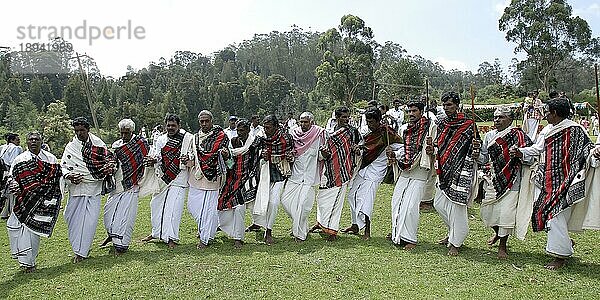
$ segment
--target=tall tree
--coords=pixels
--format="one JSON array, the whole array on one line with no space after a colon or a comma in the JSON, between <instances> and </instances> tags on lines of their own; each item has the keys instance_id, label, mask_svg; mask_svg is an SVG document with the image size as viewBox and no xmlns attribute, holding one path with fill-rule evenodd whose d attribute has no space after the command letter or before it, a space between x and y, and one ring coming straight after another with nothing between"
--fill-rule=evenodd
<instances>
[{"instance_id":1,"label":"tall tree","mask_svg":"<svg viewBox=\"0 0 600 300\"><path fill-rule=\"evenodd\" d=\"M526 59L520 62L519 68L531 67L535 72L538 82L543 89L547 91L550 89L549 82L558 64L568 58L578 54L590 54L598 56L599 43L597 38L592 38L592 32L587 22L578 16L573 16L572 7L564 0L512 0L509 6L505 8L503 15L499 20L499 30L506 32L506 39L517 44L515 48L515 53L523 52L527 55Z\"/></svg>"}]
</instances>

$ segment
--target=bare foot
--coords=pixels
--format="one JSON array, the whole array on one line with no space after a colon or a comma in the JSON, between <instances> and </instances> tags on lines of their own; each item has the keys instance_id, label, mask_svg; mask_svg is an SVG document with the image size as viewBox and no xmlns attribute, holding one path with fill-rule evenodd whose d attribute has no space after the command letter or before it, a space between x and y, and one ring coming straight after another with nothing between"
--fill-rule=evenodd
<instances>
[{"instance_id":1,"label":"bare foot","mask_svg":"<svg viewBox=\"0 0 600 300\"><path fill-rule=\"evenodd\" d=\"M126 251L127 250L121 250L115 249L114 256L119 256L123 255Z\"/></svg>"},{"instance_id":2,"label":"bare foot","mask_svg":"<svg viewBox=\"0 0 600 300\"><path fill-rule=\"evenodd\" d=\"M576 242L572 239L570 239L572 246L572 248L575 248Z\"/></svg>"},{"instance_id":3,"label":"bare foot","mask_svg":"<svg viewBox=\"0 0 600 300\"><path fill-rule=\"evenodd\" d=\"M416 248L416 244L408 243L402 248L405 250L410 251Z\"/></svg>"},{"instance_id":4,"label":"bare foot","mask_svg":"<svg viewBox=\"0 0 600 300\"><path fill-rule=\"evenodd\" d=\"M85 258L81 256L77 255L75 255L75 257L73 259L73 263L78 263L84 260L85 260Z\"/></svg>"},{"instance_id":5,"label":"bare foot","mask_svg":"<svg viewBox=\"0 0 600 300\"><path fill-rule=\"evenodd\" d=\"M99 246L100 248L104 248L108 246L106 245L110 244L108 243L112 241L112 239L110 236L106 238Z\"/></svg>"},{"instance_id":6,"label":"bare foot","mask_svg":"<svg viewBox=\"0 0 600 300\"><path fill-rule=\"evenodd\" d=\"M498 235L494 234L495 235L491 237L487 242L488 245L491 246L495 244L500 238Z\"/></svg>"},{"instance_id":7,"label":"bare foot","mask_svg":"<svg viewBox=\"0 0 600 300\"><path fill-rule=\"evenodd\" d=\"M343 230L342 229L342 233L357 235L359 233L359 229L357 224L352 224L351 226Z\"/></svg>"},{"instance_id":8,"label":"bare foot","mask_svg":"<svg viewBox=\"0 0 600 300\"><path fill-rule=\"evenodd\" d=\"M448 256L458 256L459 252L458 248L451 244L449 244Z\"/></svg>"},{"instance_id":9,"label":"bare foot","mask_svg":"<svg viewBox=\"0 0 600 300\"><path fill-rule=\"evenodd\" d=\"M170 240L169 241L167 244L167 246L171 249L173 249L178 245L174 242L176 241Z\"/></svg>"},{"instance_id":10,"label":"bare foot","mask_svg":"<svg viewBox=\"0 0 600 300\"><path fill-rule=\"evenodd\" d=\"M447 245L448 243L448 237L446 237L442 239L437 242L440 245Z\"/></svg>"},{"instance_id":11,"label":"bare foot","mask_svg":"<svg viewBox=\"0 0 600 300\"><path fill-rule=\"evenodd\" d=\"M256 224L252 224L251 226L247 227L245 231L248 232L257 232L261 230L261 227L260 226Z\"/></svg>"},{"instance_id":12,"label":"bare foot","mask_svg":"<svg viewBox=\"0 0 600 300\"><path fill-rule=\"evenodd\" d=\"M419 209L422 210L429 210L433 209L433 205L431 203L427 202L421 202L419 206Z\"/></svg>"},{"instance_id":13,"label":"bare foot","mask_svg":"<svg viewBox=\"0 0 600 300\"><path fill-rule=\"evenodd\" d=\"M392 233L388 233L386 236L386 240L391 241L392 239Z\"/></svg>"},{"instance_id":14,"label":"bare foot","mask_svg":"<svg viewBox=\"0 0 600 300\"><path fill-rule=\"evenodd\" d=\"M23 272L26 273L31 273L35 271L36 271L36 267L34 266L30 267L27 267L23 269Z\"/></svg>"},{"instance_id":15,"label":"bare foot","mask_svg":"<svg viewBox=\"0 0 600 300\"><path fill-rule=\"evenodd\" d=\"M332 242L336 240L337 239L337 235L329 235L326 239L327 241Z\"/></svg>"},{"instance_id":16,"label":"bare foot","mask_svg":"<svg viewBox=\"0 0 600 300\"><path fill-rule=\"evenodd\" d=\"M508 255L506 247L499 247L497 257L499 259L507 259L508 257Z\"/></svg>"},{"instance_id":17,"label":"bare foot","mask_svg":"<svg viewBox=\"0 0 600 300\"><path fill-rule=\"evenodd\" d=\"M155 238L151 235L153 234L151 234L141 240L143 242L148 242L154 239Z\"/></svg>"},{"instance_id":18,"label":"bare foot","mask_svg":"<svg viewBox=\"0 0 600 300\"><path fill-rule=\"evenodd\" d=\"M243 245L243 241L239 240L234 240L234 248L239 249L241 249Z\"/></svg>"},{"instance_id":19,"label":"bare foot","mask_svg":"<svg viewBox=\"0 0 600 300\"><path fill-rule=\"evenodd\" d=\"M318 223L314 225L309 231L309 233L313 233L319 231L321 228L319 224Z\"/></svg>"},{"instance_id":20,"label":"bare foot","mask_svg":"<svg viewBox=\"0 0 600 300\"><path fill-rule=\"evenodd\" d=\"M208 246L202 243L203 242L198 242L197 247L197 249L202 250L207 248Z\"/></svg>"},{"instance_id":21,"label":"bare foot","mask_svg":"<svg viewBox=\"0 0 600 300\"><path fill-rule=\"evenodd\" d=\"M556 270L561 268L565 266L566 264L566 260L561 258L555 258L553 261L545 265L545 268L549 270Z\"/></svg>"},{"instance_id":22,"label":"bare foot","mask_svg":"<svg viewBox=\"0 0 600 300\"><path fill-rule=\"evenodd\" d=\"M364 234L360 237L364 240L370 240L371 238L370 233L366 233Z\"/></svg>"},{"instance_id":23,"label":"bare foot","mask_svg":"<svg viewBox=\"0 0 600 300\"><path fill-rule=\"evenodd\" d=\"M274 244L274 240L273 240L271 231L269 228L265 233L265 242L267 245L271 245Z\"/></svg>"}]
</instances>

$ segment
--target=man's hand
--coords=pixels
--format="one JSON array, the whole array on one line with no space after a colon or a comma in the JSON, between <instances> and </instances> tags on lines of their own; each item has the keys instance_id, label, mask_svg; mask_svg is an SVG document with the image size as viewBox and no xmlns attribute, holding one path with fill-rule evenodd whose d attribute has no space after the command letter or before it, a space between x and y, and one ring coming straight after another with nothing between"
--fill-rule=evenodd
<instances>
[{"instance_id":1,"label":"man's hand","mask_svg":"<svg viewBox=\"0 0 600 300\"><path fill-rule=\"evenodd\" d=\"M262 149L261 155L262 159L266 161L269 161L270 160L270 156L267 151L263 150Z\"/></svg>"},{"instance_id":2,"label":"man's hand","mask_svg":"<svg viewBox=\"0 0 600 300\"><path fill-rule=\"evenodd\" d=\"M600 145L597 145L594 149L592 153L593 153L593 155L596 159L600 159Z\"/></svg>"},{"instance_id":3,"label":"man's hand","mask_svg":"<svg viewBox=\"0 0 600 300\"><path fill-rule=\"evenodd\" d=\"M295 160L295 158L293 152L290 151L285 154L286 159L289 163L293 163Z\"/></svg>"},{"instance_id":4,"label":"man's hand","mask_svg":"<svg viewBox=\"0 0 600 300\"><path fill-rule=\"evenodd\" d=\"M386 149L386 154L389 159L394 159L396 158L396 154L395 153L391 147L392 146L387 146Z\"/></svg>"},{"instance_id":5,"label":"man's hand","mask_svg":"<svg viewBox=\"0 0 600 300\"><path fill-rule=\"evenodd\" d=\"M331 156L331 151L328 149L324 147L325 148L321 148L320 151L321 155L326 159L329 159Z\"/></svg>"},{"instance_id":6,"label":"man's hand","mask_svg":"<svg viewBox=\"0 0 600 300\"><path fill-rule=\"evenodd\" d=\"M478 159L480 152L481 147L481 143L479 140L479 139L474 138L472 142L473 147L472 156L473 159Z\"/></svg>"},{"instance_id":7,"label":"man's hand","mask_svg":"<svg viewBox=\"0 0 600 300\"><path fill-rule=\"evenodd\" d=\"M432 155L434 153L434 149L433 145L432 138L433 137L430 136L426 137L426 154L428 155Z\"/></svg>"},{"instance_id":8,"label":"man's hand","mask_svg":"<svg viewBox=\"0 0 600 300\"><path fill-rule=\"evenodd\" d=\"M76 185L82 182L83 178L83 175L74 173L71 173L65 176L65 178L69 180L72 183Z\"/></svg>"},{"instance_id":9,"label":"man's hand","mask_svg":"<svg viewBox=\"0 0 600 300\"><path fill-rule=\"evenodd\" d=\"M219 150L223 158L224 159L226 160L230 158L230 154L228 150L229 149L223 148Z\"/></svg>"},{"instance_id":10,"label":"man's hand","mask_svg":"<svg viewBox=\"0 0 600 300\"><path fill-rule=\"evenodd\" d=\"M20 188L17 182L16 181L12 181L9 186L9 190L13 195L17 195L20 194Z\"/></svg>"},{"instance_id":11,"label":"man's hand","mask_svg":"<svg viewBox=\"0 0 600 300\"><path fill-rule=\"evenodd\" d=\"M522 152L520 151L518 147L514 146L509 149L509 154L511 158L522 158L523 156Z\"/></svg>"},{"instance_id":12,"label":"man's hand","mask_svg":"<svg viewBox=\"0 0 600 300\"><path fill-rule=\"evenodd\" d=\"M147 167L151 167L155 164L157 160L153 157L147 156L144 159L144 166Z\"/></svg>"}]
</instances>

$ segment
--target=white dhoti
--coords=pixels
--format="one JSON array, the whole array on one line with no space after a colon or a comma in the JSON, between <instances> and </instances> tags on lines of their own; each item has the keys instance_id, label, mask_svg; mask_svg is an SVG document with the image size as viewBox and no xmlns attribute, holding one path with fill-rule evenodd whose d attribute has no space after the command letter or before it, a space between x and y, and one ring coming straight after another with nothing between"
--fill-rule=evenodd
<instances>
[{"instance_id":1,"label":"white dhoti","mask_svg":"<svg viewBox=\"0 0 600 300\"><path fill-rule=\"evenodd\" d=\"M434 207L446 225L448 230L448 242L456 247L460 247L463 243L467 236L469 231L468 223L467 206L454 203L448 199L446 195L437 187L434 202Z\"/></svg>"},{"instance_id":2,"label":"white dhoti","mask_svg":"<svg viewBox=\"0 0 600 300\"><path fill-rule=\"evenodd\" d=\"M336 235L339 230L339 225L343 207L344 199L346 195L348 187L348 182L341 185L343 186L324 189L319 189L317 196L317 222L326 234L331 235Z\"/></svg>"},{"instance_id":3,"label":"white dhoti","mask_svg":"<svg viewBox=\"0 0 600 300\"><path fill-rule=\"evenodd\" d=\"M112 241L116 249L121 250L127 250L132 238L133 231L138 208L138 188L135 187L131 189L114 195L112 195L108 198L104 207L104 223L108 236L112 238Z\"/></svg>"},{"instance_id":4,"label":"white dhoti","mask_svg":"<svg viewBox=\"0 0 600 300\"><path fill-rule=\"evenodd\" d=\"M568 223L571 216L571 206L558 214L548 221L546 225L547 229L547 238L546 251L548 254L562 258L570 257L574 253L572 242L569 236L568 227Z\"/></svg>"},{"instance_id":5,"label":"white dhoti","mask_svg":"<svg viewBox=\"0 0 600 300\"><path fill-rule=\"evenodd\" d=\"M527 119L525 120L526 124L524 124L524 130L526 130L526 134L529 136L532 141L535 141L537 136L538 130L539 120L535 119Z\"/></svg>"},{"instance_id":6,"label":"white dhoti","mask_svg":"<svg viewBox=\"0 0 600 300\"><path fill-rule=\"evenodd\" d=\"M288 181L285 187L281 200L281 204L286 212L292 220L292 232L293 236L301 240L305 240L307 236L309 228L308 227L308 220L315 198L315 191L314 186L307 184L300 184Z\"/></svg>"},{"instance_id":7,"label":"white dhoti","mask_svg":"<svg viewBox=\"0 0 600 300\"><path fill-rule=\"evenodd\" d=\"M423 198L424 189L427 181L400 176L396 184L392 198L392 239L393 243L398 244L402 242L407 242L413 244L417 244L417 232L419 220L419 205Z\"/></svg>"},{"instance_id":8,"label":"white dhoti","mask_svg":"<svg viewBox=\"0 0 600 300\"><path fill-rule=\"evenodd\" d=\"M517 206L519 198L519 192L518 190L506 192L498 201L496 198L496 194L492 186L484 183L485 197L482 201L480 209L481 218L484 224L489 227L493 227L498 226L498 237L504 237L512 234L516 224Z\"/></svg>"},{"instance_id":9,"label":"white dhoti","mask_svg":"<svg viewBox=\"0 0 600 300\"><path fill-rule=\"evenodd\" d=\"M243 241L245 233L245 225L244 223L246 206L247 205L243 204L227 210L218 211L219 226L223 232L235 240Z\"/></svg>"},{"instance_id":10,"label":"white dhoti","mask_svg":"<svg viewBox=\"0 0 600 300\"><path fill-rule=\"evenodd\" d=\"M219 192L218 190L203 190L190 187L188 197L188 210L195 220L198 226L198 236L200 240L204 245L208 245L209 241L215 238L217 228L219 225L219 218L217 211Z\"/></svg>"},{"instance_id":11,"label":"white dhoti","mask_svg":"<svg viewBox=\"0 0 600 300\"><path fill-rule=\"evenodd\" d=\"M151 201L151 213L152 235L153 238L159 239L167 243L171 240L175 241L179 241L179 230L184 204L186 187L170 186L158 194L154 195Z\"/></svg>"},{"instance_id":12,"label":"white dhoti","mask_svg":"<svg viewBox=\"0 0 600 300\"><path fill-rule=\"evenodd\" d=\"M15 197L12 193L8 192L5 193L6 198L7 198L1 213L0 212L0 217L5 218L9 218L13 210L15 203Z\"/></svg>"},{"instance_id":13,"label":"white dhoti","mask_svg":"<svg viewBox=\"0 0 600 300\"><path fill-rule=\"evenodd\" d=\"M433 201L434 197L435 187L437 177L437 175L430 176L425 185L423 188L424 189L422 195L422 202L429 202Z\"/></svg>"},{"instance_id":14,"label":"white dhoti","mask_svg":"<svg viewBox=\"0 0 600 300\"><path fill-rule=\"evenodd\" d=\"M361 176L356 176L348 194L348 201L351 210L352 224L357 224L360 230L366 226L366 216L371 219L376 192L381 182L375 182L363 179Z\"/></svg>"},{"instance_id":15,"label":"white dhoti","mask_svg":"<svg viewBox=\"0 0 600 300\"><path fill-rule=\"evenodd\" d=\"M8 237L11 251L11 256L19 262L20 266L30 268L35 266L35 262L39 252L40 242L40 237L21 223L17 218L15 214L12 212L7 222Z\"/></svg>"},{"instance_id":16,"label":"white dhoti","mask_svg":"<svg viewBox=\"0 0 600 300\"><path fill-rule=\"evenodd\" d=\"M261 226L267 229L272 229L275 221L279 204L280 204L282 191L286 181L281 181L279 182L271 183L269 193L270 193L269 200L267 207L266 215L253 214L253 218L256 224Z\"/></svg>"},{"instance_id":17,"label":"white dhoti","mask_svg":"<svg viewBox=\"0 0 600 300\"><path fill-rule=\"evenodd\" d=\"M101 195L97 195L95 196L70 196L64 211L64 216L67 224L70 243L75 254L82 257L88 257L93 241L97 226L101 207Z\"/></svg>"}]
</instances>

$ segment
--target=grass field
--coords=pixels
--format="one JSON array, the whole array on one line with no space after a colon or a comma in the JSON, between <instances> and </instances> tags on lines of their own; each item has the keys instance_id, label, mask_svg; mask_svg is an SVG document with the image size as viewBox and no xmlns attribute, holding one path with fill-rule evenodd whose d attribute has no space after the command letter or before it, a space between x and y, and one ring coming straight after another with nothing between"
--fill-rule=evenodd
<instances>
[{"instance_id":1,"label":"grass field","mask_svg":"<svg viewBox=\"0 0 600 300\"><path fill-rule=\"evenodd\" d=\"M181 245L171 251L163 244L137 242L150 232L149 198L141 199L133 243L128 253L117 258L96 246L106 236L100 222L91 258L79 264L71 263L72 255L62 214L52 239L43 239L35 273L25 274L19 271L17 262L10 258L6 231L0 235L0 298L19 299L59 298L66 299L112 298L117 299L142 298L195 299L199 298L234 299L323 299L334 298L357 299L393 299L403 297L468 299L484 297L502 299L517 298L536 299L584 298L597 299L600 292L600 251L598 244L600 233L591 231L571 235L577 243L575 256L563 270L547 271L542 266L550 259L544 254L545 234L530 234L525 241L509 240L509 259L503 262L496 259L497 247L489 248L485 242L492 232L482 226L477 205L470 210L470 233L459 257L448 257L446 249L434 242L445 235L443 223L434 210L422 212L418 247L410 253L392 245L384 237L390 230L390 203L392 187L384 184L380 189L373 218L373 238L366 242L355 236L342 235L336 242L326 242L317 234L311 234L305 243L295 243L289 235L290 220L280 207L274 232L277 244L269 247L261 242L261 234L246 234L246 243L241 250L233 249L233 242L220 233L209 249L202 251L196 249L196 227L189 214L185 211L181 231ZM348 208L346 204L341 226L347 226L349 222Z\"/></svg>"}]
</instances>

